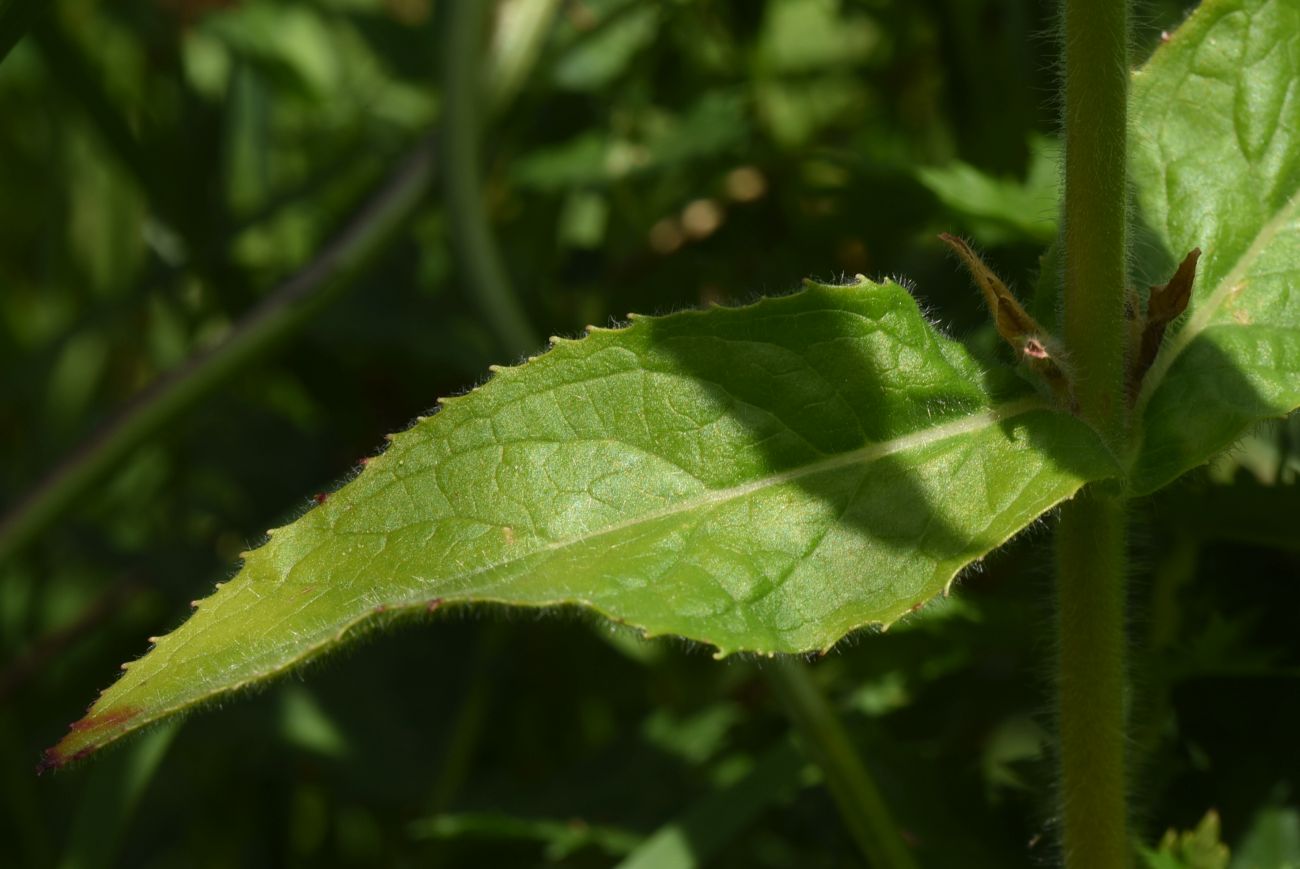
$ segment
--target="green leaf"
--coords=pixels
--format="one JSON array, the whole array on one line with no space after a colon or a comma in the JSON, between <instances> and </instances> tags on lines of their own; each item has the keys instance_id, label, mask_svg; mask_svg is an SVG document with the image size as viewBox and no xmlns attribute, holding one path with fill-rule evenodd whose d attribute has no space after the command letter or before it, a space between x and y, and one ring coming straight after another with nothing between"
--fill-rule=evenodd
<instances>
[{"instance_id":1,"label":"green leaf","mask_svg":"<svg viewBox=\"0 0 1300 869\"><path fill-rule=\"evenodd\" d=\"M1236 848L1236 853L1231 865L1232 869L1300 869L1300 813L1294 807L1268 806L1257 812L1248 830Z\"/></svg>"},{"instance_id":2,"label":"green leaf","mask_svg":"<svg viewBox=\"0 0 1300 869\"><path fill-rule=\"evenodd\" d=\"M580 91L597 91L608 86L627 69L637 54L653 42L660 29L661 11L654 5L640 4L629 0L618 5L604 4L603 17L593 22L584 39L578 40L555 63L553 77L559 88Z\"/></svg>"},{"instance_id":3,"label":"green leaf","mask_svg":"<svg viewBox=\"0 0 1300 869\"><path fill-rule=\"evenodd\" d=\"M919 181L938 197L950 214L968 228L980 243L991 245L1020 241L1032 241L1047 244L1055 239L1057 231L1057 215L1060 205L1060 144L1044 137L1035 137L1030 142L1031 160L1027 175L1023 181L992 176L969 164L956 160L941 166L921 166L914 170Z\"/></svg>"},{"instance_id":4,"label":"green leaf","mask_svg":"<svg viewBox=\"0 0 1300 869\"><path fill-rule=\"evenodd\" d=\"M1248 426L1263 418L1282 416L1300 405L1300 129L1295 122L1300 105L1294 83L1300 75L1300 5L1296 0L1208 0L1133 79L1131 171L1137 188L1140 215L1159 254L1147 282L1164 283L1184 254L1198 246L1203 252L1190 308L1183 325L1168 337L1137 398L1142 436L1131 479L1134 494L1151 492L1233 443Z\"/></svg>"},{"instance_id":5,"label":"green leaf","mask_svg":"<svg viewBox=\"0 0 1300 869\"><path fill-rule=\"evenodd\" d=\"M1179 832L1169 829L1161 840L1158 850L1154 851L1142 847L1141 852L1148 869L1229 869L1229 850L1220 840L1220 822L1217 812L1210 810L1194 830Z\"/></svg>"},{"instance_id":6,"label":"green leaf","mask_svg":"<svg viewBox=\"0 0 1300 869\"><path fill-rule=\"evenodd\" d=\"M353 481L246 557L243 569L111 687L46 759L56 766L146 724L283 672L384 620L456 604L488 602L537 607L579 604L652 635L674 634L717 647L719 656L742 650L770 653L826 649L855 628L892 622L948 588L961 568L1004 542L1089 480L1114 475L1118 469L1090 427L1048 406L1011 377L1011 392L993 393L987 375L961 345L936 333L904 287L861 280L850 287L818 286L750 306L635 319L624 329L595 329L583 340L554 339L554 349L455 399L402 434Z\"/></svg>"}]
</instances>

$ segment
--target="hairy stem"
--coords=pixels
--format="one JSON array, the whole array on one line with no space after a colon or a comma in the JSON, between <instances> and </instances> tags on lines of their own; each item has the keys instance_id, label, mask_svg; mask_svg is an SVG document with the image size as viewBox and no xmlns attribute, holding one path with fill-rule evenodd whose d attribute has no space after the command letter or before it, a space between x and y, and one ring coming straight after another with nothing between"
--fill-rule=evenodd
<instances>
[{"instance_id":1,"label":"hairy stem","mask_svg":"<svg viewBox=\"0 0 1300 869\"><path fill-rule=\"evenodd\" d=\"M778 692L806 751L823 772L827 786L849 831L871 866L877 869L916 869L917 863L873 778L857 753L841 722L811 678L806 667L796 660L781 660L769 672L772 683Z\"/></svg>"},{"instance_id":2,"label":"hairy stem","mask_svg":"<svg viewBox=\"0 0 1300 869\"><path fill-rule=\"evenodd\" d=\"M1126 551L1124 502L1094 493L1081 496L1064 505L1058 533L1058 704L1062 830L1065 864L1068 869L1110 869L1129 865L1126 800L1125 716L1125 571Z\"/></svg>"},{"instance_id":3,"label":"hairy stem","mask_svg":"<svg viewBox=\"0 0 1300 869\"><path fill-rule=\"evenodd\" d=\"M1072 365L1079 411L1116 446L1123 436L1126 419L1124 382L1127 332L1125 312L1127 252L1127 186L1126 177L1128 62L1128 0L1066 0L1064 30L1065 205L1063 222L1065 249L1064 302L1064 336Z\"/></svg>"},{"instance_id":4,"label":"hairy stem","mask_svg":"<svg viewBox=\"0 0 1300 869\"><path fill-rule=\"evenodd\" d=\"M1079 411L1118 452L1128 430L1125 379L1127 343L1126 302L1128 17L1127 0L1064 0L1065 203L1063 220L1065 263L1063 329ZM1059 787L1063 850L1066 869L1121 869L1131 864L1126 797L1126 640L1125 636L1126 516L1125 500L1093 491L1065 505L1057 534Z\"/></svg>"}]
</instances>

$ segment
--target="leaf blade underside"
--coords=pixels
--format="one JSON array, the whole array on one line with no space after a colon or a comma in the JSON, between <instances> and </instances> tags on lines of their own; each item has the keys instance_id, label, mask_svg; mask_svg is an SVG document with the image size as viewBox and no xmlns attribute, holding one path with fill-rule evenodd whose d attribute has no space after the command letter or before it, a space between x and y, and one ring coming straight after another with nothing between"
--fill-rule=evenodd
<instances>
[{"instance_id":1,"label":"leaf blade underside","mask_svg":"<svg viewBox=\"0 0 1300 869\"><path fill-rule=\"evenodd\" d=\"M556 340L551 350L455 399L402 434L353 481L246 557L242 571L118 679L47 756L49 765L62 765L154 720L277 675L387 617L455 603L490 602L543 607L575 603L654 635L674 634L715 646L720 656L743 650L765 653L823 650L862 625L888 624L946 589L961 568L998 546L1088 481L1116 474L1116 466L1091 429L1020 387L995 391L965 348L934 331L904 287L861 280L855 286L818 286L750 306L635 319L623 330L593 330L582 340Z\"/></svg>"},{"instance_id":2,"label":"leaf blade underside","mask_svg":"<svg viewBox=\"0 0 1300 869\"><path fill-rule=\"evenodd\" d=\"M1207 0L1133 79L1131 168L1141 216L1173 262L1198 245L1203 251L1190 308L1180 329L1171 329L1138 397L1142 439L1133 461L1131 493L1151 493L1231 444L1258 420L1285 415L1300 405L1300 122L1300 3L1295 0Z\"/></svg>"}]
</instances>

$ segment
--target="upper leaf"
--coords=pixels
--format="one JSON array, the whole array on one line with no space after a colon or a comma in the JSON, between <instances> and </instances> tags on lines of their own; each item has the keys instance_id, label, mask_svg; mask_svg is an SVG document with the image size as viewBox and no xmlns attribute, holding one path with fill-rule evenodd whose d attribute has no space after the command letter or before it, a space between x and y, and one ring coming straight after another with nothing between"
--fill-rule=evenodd
<instances>
[{"instance_id":1,"label":"upper leaf","mask_svg":"<svg viewBox=\"0 0 1300 869\"><path fill-rule=\"evenodd\" d=\"M1135 495L1153 491L1235 441L1254 421L1285 414L1300 405L1300 88L1300 0L1207 0L1133 78L1131 173L1137 188L1140 217L1156 249L1138 251L1159 260L1164 280L1173 272L1173 265L1194 247L1203 249L1192 299L1183 327L1171 329L1138 397L1141 439L1130 481Z\"/></svg>"},{"instance_id":2,"label":"upper leaf","mask_svg":"<svg viewBox=\"0 0 1300 869\"><path fill-rule=\"evenodd\" d=\"M905 288L862 280L848 287L818 286L746 307L636 319L624 330L594 329L584 340L556 340L548 353L507 370L403 433L353 481L246 557L242 571L120 677L46 759L60 765L153 720L282 672L383 618L459 602L487 601L530 606L580 604L653 634L674 634L716 646L718 651L797 652L827 648L855 627L889 623L946 589L961 568L1006 540L1089 480L1115 474L1115 464L1090 428L1024 391L995 396L984 373L962 346L935 333Z\"/></svg>"}]
</instances>

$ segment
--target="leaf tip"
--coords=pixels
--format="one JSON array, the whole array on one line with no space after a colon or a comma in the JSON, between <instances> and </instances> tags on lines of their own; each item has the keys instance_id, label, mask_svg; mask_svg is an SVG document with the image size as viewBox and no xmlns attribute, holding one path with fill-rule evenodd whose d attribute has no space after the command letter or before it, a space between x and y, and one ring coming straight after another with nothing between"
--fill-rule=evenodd
<instances>
[{"instance_id":1,"label":"leaf tip","mask_svg":"<svg viewBox=\"0 0 1300 869\"><path fill-rule=\"evenodd\" d=\"M53 747L42 752L41 758L34 769L38 777L48 771L57 769L63 765L65 761Z\"/></svg>"},{"instance_id":2,"label":"leaf tip","mask_svg":"<svg viewBox=\"0 0 1300 869\"><path fill-rule=\"evenodd\" d=\"M139 714L139 710L133 707L125 707L96 714L89 714L72 724L67 735L54 746L44 751L36 767L38 776L49 770L57 770L88 756L112 740L132 729L129 725Z\"/></svg>"}]
</instances>

